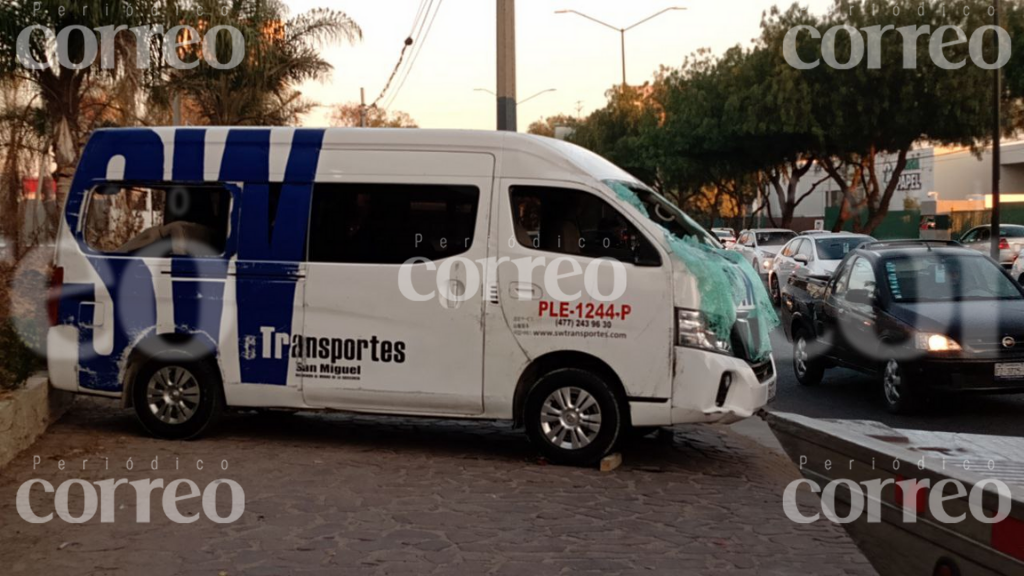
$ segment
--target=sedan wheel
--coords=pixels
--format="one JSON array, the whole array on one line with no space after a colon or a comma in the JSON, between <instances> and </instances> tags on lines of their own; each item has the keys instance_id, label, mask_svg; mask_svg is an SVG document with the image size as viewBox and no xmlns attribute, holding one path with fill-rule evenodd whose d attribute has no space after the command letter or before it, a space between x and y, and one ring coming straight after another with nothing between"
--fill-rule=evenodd
<instances>
[{"instance_id":1,"label":"sedan wheel","mask_svg":"<svg viewBox=\"0 0 1024 576\"><path fill-rule=\"evenodd\" d=\"M900 389L902 381L899 371L898 363L894 360L889 360L886 365L883 376L883 390L887 403L892 404L898 404L900 401Z\"/></svg>"},{"instance_id":2,"label":"sedan wheel","mask_svg":"<svg viewBox=\"0 0 1024 576\"><path fill-rule=\"evenodd\" d=\"M777 274L773 274L771 277L770 288L770 294L773 306L779 306L781 303L781 293L779 284Z\"/></svg>"},{"instance_id":3,"label":"sedan wheel","mask_svg":"<svg viewBox=\"0 0 1024 576\"><path fill-rule=\"evenodd\" d=\"M809 350L809 344L807 334L802 330L796 333L794 342L793 359L794 372L799 383L805 386L813 386L820 383L824 374L824 370L818 360L812 359Z\"/></svg>"},{"instance_id":4,"label":"sedan wheel","mask_svg":"<svg viewBox=\"0 0 1024 576\"><path fill-rule=\"evenodd\" d=\"M905 372L896 360L891 359L886 362L882 375L882 394L886 409L890 412L896 414L904 414L912 412L918 405L918 396L912 382L908 378Z\"/></svg>"}]
</instances>

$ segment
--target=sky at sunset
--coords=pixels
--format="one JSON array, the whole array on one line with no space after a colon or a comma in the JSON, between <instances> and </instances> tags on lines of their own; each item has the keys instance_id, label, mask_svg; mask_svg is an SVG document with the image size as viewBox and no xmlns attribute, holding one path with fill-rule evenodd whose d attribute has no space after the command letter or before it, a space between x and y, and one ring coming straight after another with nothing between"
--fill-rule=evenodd
<instances>
[{"instance_id":1,"label":"sky at sunset","mask_svg":"<svg viewBox=\"0 0 1024 576\"><path fill-rule=\"evenodd\" d=\"M678 66L687 55L704 46L718 54L736 44L748 45L758 34L762 12L777 3L764 0L694 0L674 2L659 0L517 0L517 76L519 101L548 88L556 89L519 106L519 129L524 131L532 120L559 113L575 113L579 104L584 115L605 104L605 90L621 81L619 33L573 14L555 15L557 9L574 9L618 27L625 27L669 6L684 6L686 11L671 11L626 33L627 80L631 85L650 80L659 65ZM495 128L495 97L474 88L495 89L495 0L433 0L441 5L409 76L390 108L408 112L424 128L491 129ZM328 125L330 104L359 101L359 87L365 87L368 103L376 99L396 63L404 39L409 35L421 0L338 1L286 0L293 15L325 5L345 12L362 26L363 40L355 45L335 45L325 50L325 56L335 67L332 78L324 83L311 82L300 87L305 96L323 105L305 118L306 126ZM832 0L804 0L814 10L822 13Z\"/></svg>"}]
</instances>

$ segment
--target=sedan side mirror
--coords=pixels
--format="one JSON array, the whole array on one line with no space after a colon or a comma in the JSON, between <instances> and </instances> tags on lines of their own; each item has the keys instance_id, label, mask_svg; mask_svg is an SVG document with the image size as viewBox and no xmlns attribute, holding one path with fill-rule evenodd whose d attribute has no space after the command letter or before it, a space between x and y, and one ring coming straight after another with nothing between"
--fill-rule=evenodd
<instances>
[{"instance_id":1,"label":"sedan side mirror","mask_svg":"<svg viewBox=\"0 0 1024 576\"><path fill-rule=\"evenodd\" d=\"M807 255L803 254L798 254L793 257L794 261L795 261L801 264L806 265L809 263L809 258Z\"/></svg>"},{"instance_id":2,"label":"sedan side mirror","mask_svg":"<svg viewBox=\"0 0 1024 576\"><path fill-rule=\"evenodd\" d=\"M846 300L851 303L872 306L875 304L875 297L873 292L865 289L854 289L848 291L846 294Z\"/></svg>"}]
</instances>

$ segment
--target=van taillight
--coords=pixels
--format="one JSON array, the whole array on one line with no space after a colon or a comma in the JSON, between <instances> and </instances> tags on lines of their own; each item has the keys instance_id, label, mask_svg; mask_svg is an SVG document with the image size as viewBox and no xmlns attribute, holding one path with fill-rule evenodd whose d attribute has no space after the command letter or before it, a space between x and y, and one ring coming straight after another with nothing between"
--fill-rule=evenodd
<instances>
[{"instance_id":1,"label":"van taillight","mask_svg":"<svg viewBox=\"0 0 1024 576\"><path fill-rule=\"evenodd\" d=\"M999 249L1001 250L1010 249L1010 246L1006 238L1001 238L999 244Z\"/></svg>"},{"instance_id":2,"label":"van taillight","mask_svg":"<svg viewBox=\"0 0 1024 576\"><path fill-rule=\"evenodd\" d=\"M51 275L49 291L48 290L47 301L49 321L51 326L55 326L58 322L59 306L64 276L64 272L63 267L55 267Z\"/></svg>"}]
</instances>

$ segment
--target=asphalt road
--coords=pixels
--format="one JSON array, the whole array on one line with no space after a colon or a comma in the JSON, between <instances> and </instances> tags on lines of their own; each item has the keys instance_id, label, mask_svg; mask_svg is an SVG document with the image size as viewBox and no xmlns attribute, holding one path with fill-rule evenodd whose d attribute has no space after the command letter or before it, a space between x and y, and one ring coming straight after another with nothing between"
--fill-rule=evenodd
<instances>
[{"instance_id":1,"label":"asphalt road","mask_svg":"<svg viewBox=\"0 0 1024 576\"><path fill-rule=\"evenodd\" d=\"M779 328L773 336L773 346L779 378L777 398L770 406L771 410L795 413L817 418L858 419L879 421L896 428L1013 436L1024 436L1024 395L960 395L932 398L928 405L917 414L904 416L889 414L879 400L881 384L878 380L851 370L838 368L827 370L822 383L814 387L806 387L799 384L795 378L792 362L792 346Z\"/></svg>"}]
</instances>

